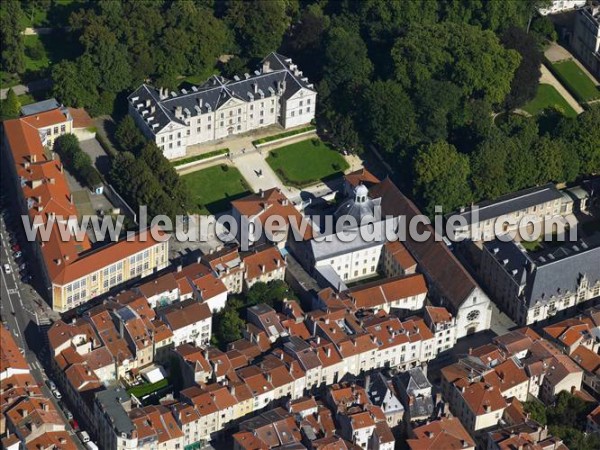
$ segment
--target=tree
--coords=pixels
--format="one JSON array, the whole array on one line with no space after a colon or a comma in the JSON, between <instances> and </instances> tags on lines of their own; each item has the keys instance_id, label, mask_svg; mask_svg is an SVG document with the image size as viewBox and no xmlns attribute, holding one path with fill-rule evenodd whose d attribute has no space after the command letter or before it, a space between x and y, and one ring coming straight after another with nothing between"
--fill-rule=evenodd
<instances>
[{"instance_id":1,"label":"tree","mask_svg":"<svg viewBox=\"0 0 600 450\"><path fill-rule=\"evenodd\" d=\"M23 13L21 7L21 2L18 0L6 0L0 3L0 42L2 42L2 48L0 54L0 66L1 70L12 73L21 73L25 72L24 43L21 34L21 20Z\"/></svg>"},{"instance_id":2,"label":"tree","mask_svg":"<svg viewBox=\"0 0 600 450\"><path fill-rule=\"evenodd\" d=\"M252 58L262 58L267 54L278 49L281 44L283 36L291 22L292 16L297 2L292 1L288 2L281 0L252 0L245 2L232 1L228 2L227 20L236 33L237 41L245 56Z\"/></svg>"},{"instance_id":3,"label":"tree","mask_svg":"<svg viewBox=\"0 0 600 450\"><path fill-rule=\"evenodd\" d=\"M451 129L458 125L456 122L456 113L459 111L461 92L460 88L450 81L441 81L430 79L418 85L416 91L414 98L414 102L418 118L417 122L419 125L422 136L425 140L432 142L439 140L447 140Z\"/></svg>"},{"instance_id":4,"label":"tree","mask_svg":"<svg viewBox=\"0 0 600 450\"><path fill-rule=\"evenodd\" d=\"M396 41L392 50L392 56L395 66L396 79L407 88L417 85L432 78L441 81L451 81L461 88L465 97L485 98L493 104L500 103L509 91L511 81L520 61L519 55L516 51L503 48L495 34L490 31L485 31L473 26L449 23L410 27L405 35Z\"/></svg>"},{"instance_id":5,"label":"tree","mask_svg":"<svg viewBox=\"0 0 600 450\"><path fill-rule=\"evenodd\" d=\"M468 181L470 173L469 160L467 156L458 153L455 147L443 141L433 143L421 146L418 151L414 161L415 195L422 199L425 211L429 214L433 214L436 205L441 205L446 213L470 202L472 197Z\"/></svg>"},{"instance_id":6,"label":"tree","mask_svg":"<svg viewBox=\"0 0 600 450\"><path fill-rule=\"evenodd\" d=\"M347 29L339 27L334 27L327 32L325 48L325 61L324 78L329 84L332 90L336 88L340 85L350 83L356 85L364 83L370 78L373 68L372 64L368 57L367 48L364 42L357 31Z\"/></svg>"},{"instance_id":7,"label":"tree","mask_svg":"<svg viewBox=\"0 0 600 450\"><path fill-rule=\"evenodd\" d=\"M568 153L572 155L577 155L579 162L579 171L583 174L595 174L600 173L600 130L598 126L600 122L600 105L592 104L588 109L581 114L575 119L563 118L552 134L555 139L561 139L568 148Z\"/></svg>"},{"instance_id":8,"label":"tree","mask_svg":"<svg viewBox=\"0 0 600 450\"><path fill-rule=\"evenodd\" d=\"M508 179L508 158L509 152L513 152L511 140L498 131L493 139L488 139L481 144L472 157L471 167L472 173L472 181L474 188L474 194L476 199L493 199L510 191Z\"/></svg>"},{"instance_id":9,"label":"tree","mask_svg":"<svg viewBox=\"0 0 600 450\"><path fill-rule=\"evenodd\" d=\"M262 303L272 307L278 307L286 299L294 298L294 295L289 286L285 281L279 280L273 280L267 283L257 282L249 289L247 296L247 306L250 306Z\"/></svg>"},{"instance_id":10,"label":"tree","mask_svg":"<svg viewBox=\"0 0 600 450\"><path fill-rule=\"evenodd\" d=\"M565 181L565 172L564 165L569 163L563 159L565 153L564 144L561 140L552 139L547 136L542 136L533 145L532 150L539 168L538 178L534 184L543 184L551 181L558 182Z\"/></svg>"},{"instance_id":11,"label":"tree","mask_svg":"<svg viewBox=\"0 0 600 450\"><path fill-rule=\"evenodd\" d=\"M415 119L415 114L409 97L397 82L390 80L386 81L377 81L369 85L366 89L363 97L366 135L370 137L373 143L387 152L391 152L397 145L412 145L415 141L417 130Z\"/></svg>"},{"instance_id":12,"label":"tree","mask_svg":"<svg viewBox=\"0 0 600 450\"><path fill-rule=\"evenodd\" d=\"M6 99L2 101L2 115L8 117L18 117L20 113L21 104L17 96L12 88L10 88L7 93Z\"/></svg>"},{"instance_id":13,"label":"tree","mask_svg":"<svg viewBox=\"0 0 600 450\"><path fill-rule=\"evenodd\" d=\"M515 73L511 83L511 90L504 100L506 108L510 110L523 105L534 98L537 92L539 80L541 73L540 67L542 62L542 53L538 48L536 40L522 29L515 27L510 27L502 34L501 41L505 48L517 50L521 56L521 62Z\"/></svg>"},{"instance_id":14,"label":"tree","mask_svg":"<svg viewBox=\"0 0 600 450\"><path fill-rule=\"evenodd\" d=\"M100 80L96 69L93 62L88 56L84 55L75 61L64 60L60 62L52 67L51 76L53 83L53 95L57 98L64 104L76 107L80 107L89 108L99 101L99 95L97 90L97 86Z\"/></svg>"},{"instance_id":15,"label":"tree","mask_svg":"<svg viewBox=\"0 0 600 450\"><path fill-rule=\"evenodd\" d=\"M531 419L535 420L543 426L547 424L546 407L540 402L536 400L532 401L527 401L523 403L523 408L525 412L530 414Z\"/></svg>"},{"instance_id":16,"label":"tree","mask_svg":"<svg viewBox=\"0 0 600 450\"><path fill-rule=\"evenodd\" d=\"M137 153L140 147L144 144L146 140L130 115L126 115L119 123L115 132L115 137L119 146L122 151L129 151L133 153Z\"/></svg>"}]
</instances>

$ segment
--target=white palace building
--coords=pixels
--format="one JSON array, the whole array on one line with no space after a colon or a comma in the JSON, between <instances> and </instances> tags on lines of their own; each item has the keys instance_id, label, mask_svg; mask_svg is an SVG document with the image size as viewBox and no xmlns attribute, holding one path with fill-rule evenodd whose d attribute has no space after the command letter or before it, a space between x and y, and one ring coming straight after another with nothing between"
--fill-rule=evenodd
<instances>
[{"instance_id":1,"label":"white palace building","mask_svg":"<svg viewBox=\"0 0 600 450\"><path fill-rule=\"evenodd\" d=\"M290 58L272 52L263 60L261 68L253 73L235 77L232 81L219 76L213 76L201 86L192 86L190 90L182 89L178 92L143 84L129 96L129 112L145 135L154 141L169 160L185 156L187 146L213 141L279 123L285 129L311 123L315 116L316 90Z\"/></svg>"}]
</instances>

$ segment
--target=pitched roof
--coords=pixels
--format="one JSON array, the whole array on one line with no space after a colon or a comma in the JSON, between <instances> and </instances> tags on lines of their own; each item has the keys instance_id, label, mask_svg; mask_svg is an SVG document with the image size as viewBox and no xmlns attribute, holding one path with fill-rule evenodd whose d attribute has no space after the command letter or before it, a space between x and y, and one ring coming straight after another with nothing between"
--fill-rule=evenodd
<instances>
[{"instance_id":1,"label":"pitched roof","mask_svg":"<svg viewBox=\"0 0 600 450\"><path fill-rule=\"evenodd\" d=\"M426 294L427 288L423 275L419 274L412 275L393 277L361 285L357 287L349 289L347 294L357 308L366 309L380 307L398 300Z\"/></svg>"},{"instance_id":2,"label":"pitched roof","mask_svg":"<svg viewBox=\"0 0 600 450\"><path fill-rule=\"evenodd\" d=\"M211 318L212 316L210 309L206 303L202 303L192 299L190 299L185 301L168 306L165 310L161 312L161 316L171 329L175 331L201 321L203 321Z\"/></svg>"},{"instance_id":3,"label":"pitched roof","mask_svg":"<svg viewBox=\"0 0 600 450\"><path fill-rule=\"evenodd\" d=\"M458 311L463 303L478 286L476 282L450 251L443 240L435 238L435 231L431 225L421 225L417 227L421 234L425 229L431 233L431 237L423 242L419 242L411 238L411 233L407 233L407 240L403 242L419 264L429 281L435 285L435 290L444 302L448 303L454 314ZM404 216L408 224L414 217L422 214L413 203L394 185L390 179L386 178L382 182L370 189L370 195L374 198L381 197L382 215ZM441 306L447 306L443 302Z\"/></svg>"},{"instance_id":4,"label":"pitched roof","mask_svg":"<svg viewBox=\"0 0 600 450\"><path fill-rule=\"evenodd\" d=\"M406 440L411 450L436 450L441 449L448 450L461 449L475 447L475 442L463 426L458 418L453 417L437 420L413 429L412 432L416 438Z\"/></svg>"},{"instance_id":5,"label":"pitched roof","mask_svg":"<svg viewBox=\"0 0 600 450\"><path fill-rule=\"evenodd\" d=\"M253 252L244 256L243 260L245 265L245 276L246 280L252 280L259 277L264 274L277 270L286 265L285 259L282 256L278 248L274 246L270 246L261 250Z\"/></svg>"}]
</instances>

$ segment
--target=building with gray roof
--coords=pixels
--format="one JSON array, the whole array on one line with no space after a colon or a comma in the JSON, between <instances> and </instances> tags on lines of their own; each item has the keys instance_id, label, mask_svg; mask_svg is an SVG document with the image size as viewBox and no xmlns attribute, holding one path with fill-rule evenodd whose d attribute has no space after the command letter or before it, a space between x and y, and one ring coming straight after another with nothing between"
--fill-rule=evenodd
<instances>
[{"instance_id":1,"label":"building with gray roof","mask_svg":"<svg viewBox=\"0 0 600 450\"><path fill-rule=\"evenodd\" d=\"M221 76L214 76L201 85L175 91L143 84L128 97L130 114L144 134L155 142L168 159L184 157L188 146L226 138L230 136L277 124L286 129L308 124L315 118L316 90L291 59L276 53L271 53L263 60L260 69L251 74L247 73L229 80Z\"/></svg>"},{"instance_id":2,"label":"building with gray roof","mask_svg":"<svg viewBox=\"0 0 600 450\"><path fill-rule=\"evenodd\" d=\"M534 253L528 252L520 243L513 241L504 242L498 239L484 244L481 258L480 275L498 304L511 318L521 325L528 325L552 317L560 312L600 295L600 235L596 235L574 242L567 242L558 247L551 245Z\"/></svg>"},{"instance_id":3,"label":"building with gray roof","mask_svg":"<svg viewBox=\"0 0 600 450\"><path fill-rule=\"evenodd\" d=\"M446 220L452 217L460 219L462 223L454 225L454 233L457 240L468 239L477 241L482 240L487 241L496 238L495 225L499 222L503 226L502 232L510 232L519 229L519 221L526 217L535 222L540 222L547 216L566 216L571 214L573 209L573 201L569 196L565 196L551 182L545 185L529 188L507 194L496 199L475 204L446 216ZM504 221L511 221L504 228Z\"/></svg>"},{"instance_id":4,"label":"building with gray roof","mask_svg":"<svg viewBox=\"0 0 600 450\"><path fill-rule=\"evenodd\" d=\"M131 409L131 398L127 392L122 387L110 387L105 390L99 392L95 394L94 410L96 431L98 442L102 448L137 448L137 434L128 413Z\"/></svg>"}]
</instances>

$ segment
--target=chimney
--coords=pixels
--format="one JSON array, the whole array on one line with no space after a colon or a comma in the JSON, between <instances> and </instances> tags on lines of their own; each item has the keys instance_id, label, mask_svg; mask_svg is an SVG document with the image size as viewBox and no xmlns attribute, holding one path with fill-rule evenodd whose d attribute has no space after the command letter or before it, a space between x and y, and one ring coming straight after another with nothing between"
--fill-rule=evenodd
<instances>
[{"instance_id":1,"label":"chimney","mask_svg":"<svg viewBox=\"0 0 600 450\"><path fill-rule=\"evenodd\" d=\"M257 94L258 92L258 87L257 83L253 83L253 86L252 84L254 94Z\"/></svg>"},{"instance_id":2,"label":"chimney","mask_svg":"<svg viewBox=\"0 0 600 450\"><path fill-rule=\"evenodd\" d=\"M270 73L271 71L270 65L270 61L266 60L263 63L263 73Z\"/></svg>"},{"instance_id":3,"label":"chimney","mask_svg":"<svg viewBox=\"0 0 600 450\"><path fill-rule=\"evenodd\" d=\"M325 350L325 352L328 358L329 357L331 356L331 349L332 348L328 347Z\"/></svg>"},{"instance_id":4,"label":"chimney","mask_svg":"<svg viewBox=\"0 0 600 450\"><path fill-rule=\"evenodd\" d=\"M48 409L48 404L46 403L42 403L42 407L43 411L48 411L49 407Z\"/></svg>"}]
</instances>

